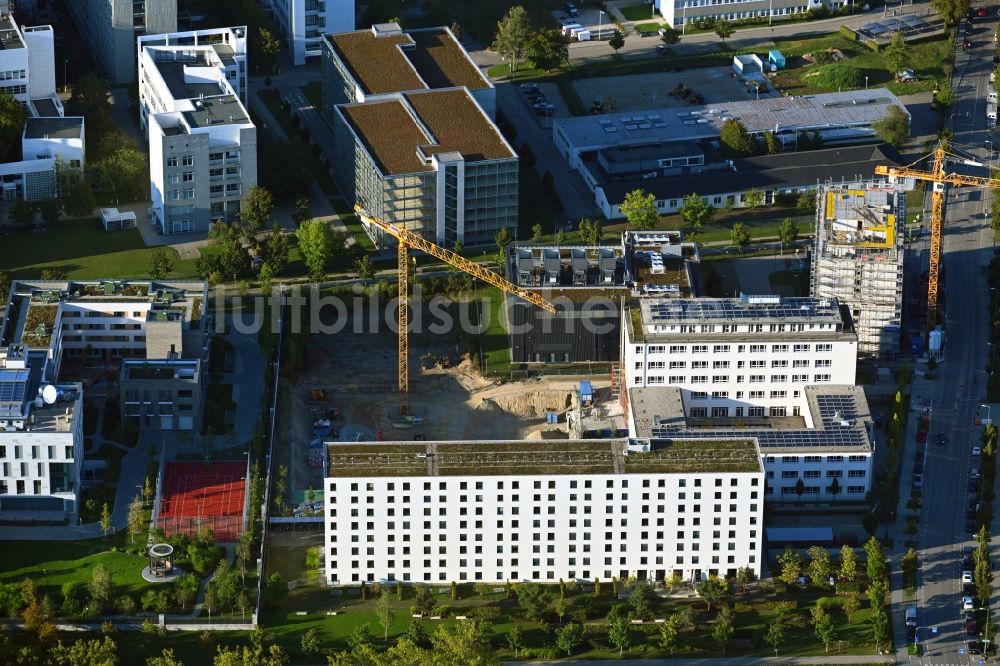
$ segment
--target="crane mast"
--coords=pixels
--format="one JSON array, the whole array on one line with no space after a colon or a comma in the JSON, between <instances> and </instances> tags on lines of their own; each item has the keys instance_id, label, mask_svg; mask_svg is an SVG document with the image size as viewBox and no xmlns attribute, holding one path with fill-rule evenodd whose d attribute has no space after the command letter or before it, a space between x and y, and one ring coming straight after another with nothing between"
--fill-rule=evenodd
<instances>
[{"instance_id":1,"label":"crane mast","mask_svg":"<svg viewBox=\"0 0 1000 666\"><path fill-rule=\"evenodd\" d=\"M504 291L520 298L552 314L556 312L555 306L535 293L517 286L494 272L484 268L454 252L443 248L397 225L384 222L367 214L361 205L356 205L355 210L362 221L387 233L397 239L398 303L398 377L399 391L404 394L408 393L409 383L408 363L409 281L408 265L410 247L415 248L443 261L449 265Z\"/></svg>"}]
</instances>

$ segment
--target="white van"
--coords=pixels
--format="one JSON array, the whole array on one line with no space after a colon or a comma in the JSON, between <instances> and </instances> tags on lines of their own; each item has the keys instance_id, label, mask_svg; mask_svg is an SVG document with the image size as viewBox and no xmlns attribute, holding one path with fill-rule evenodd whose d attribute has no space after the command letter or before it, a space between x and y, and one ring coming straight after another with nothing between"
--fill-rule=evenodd
<instances>
[{"instance_id":1,"label":"white van","mask_svg":"<svg viewBox=\"0 0 1000 666\"><path fill-rule=\"evenodd\" d=\"M914 604L906 608L905 613L905 625L908 627L917 627L917 608Z\"/></svg>"},{"instance_id":2,"label":"white van","mask_svg":"<svg viewBox=\"0 0 1000 666\"><path fill-rule=\"evenodd\" d=\"M575 35L577 41L590 41L592 38L591 31L584 29L576 32Z\"/></svg>"},{"instance_id":3,"label":"white van","mask_svg":"<svg viewBox=\"0 0 1000 666\"><path fill-rule=\"evenodd\" d=\"M570 36L576 31L584 29L582 25L578 23L569 23L562 27L561 31L564 36Z\"/></svg>"},{"instance_id":4,"label":"white van","mask_svg":"<svg viewBox=\"0 0 1000 666\"><path fill-rule=\"evenodd\" d=\"M997 117L997 104L994 102L987 105L986 115L987 119L991 120L996 121ZM978 471L977 469L973 471Z\"/></svg>"},{"instance_id":5,"label":"white van","mask_svg":"<svg viewBox=\"0 0 1000 666\"><path fill-rule=\"evenodd\" d=\"M998 98L997 91L993 83L989 83L987 90L987 99L988 103L997 104Z\"/></svg>"}]
</instances>

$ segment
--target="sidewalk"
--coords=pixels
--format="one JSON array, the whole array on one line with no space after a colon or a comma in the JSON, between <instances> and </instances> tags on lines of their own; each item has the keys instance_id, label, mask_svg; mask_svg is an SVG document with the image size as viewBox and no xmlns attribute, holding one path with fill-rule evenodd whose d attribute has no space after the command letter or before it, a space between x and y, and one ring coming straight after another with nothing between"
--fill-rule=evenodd
<instances>
[{"instance_id":1,"label":"sidewalk","mask_svg":"<svg viewBox=\"0 0 1000 666\"><path fill-rule=\"evenodd\" d=\"M686 659L651 660L645 659L602 660L586 661L587 666L647 666L653 663L665 664L669 666L756 666L764 664L777 665L793 664L797 665L864 664L897 664L896 658L892 655L874 655L834 655L803 657L721 657ZM556 661L533 661L503 662L506 664L522 666L560 666L567 663L565 659Z\"/></svg>"}]
</instances>

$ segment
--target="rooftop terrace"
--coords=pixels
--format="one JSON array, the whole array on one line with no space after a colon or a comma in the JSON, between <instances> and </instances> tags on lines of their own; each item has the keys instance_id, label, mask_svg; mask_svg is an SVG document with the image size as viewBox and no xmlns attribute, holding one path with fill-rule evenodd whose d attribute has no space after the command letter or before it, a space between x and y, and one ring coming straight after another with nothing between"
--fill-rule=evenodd
<instances>
[{"instance_id":1,"label":"rooftop terrace","mask_svg":"<svg viewBox=\"0 0 1000 666\"><path fill-rule=\"evenodd\" d=\"M25 48L26 46L10 15L0 16L0 50L7 50Z\"/></svg>"}]
</instances>

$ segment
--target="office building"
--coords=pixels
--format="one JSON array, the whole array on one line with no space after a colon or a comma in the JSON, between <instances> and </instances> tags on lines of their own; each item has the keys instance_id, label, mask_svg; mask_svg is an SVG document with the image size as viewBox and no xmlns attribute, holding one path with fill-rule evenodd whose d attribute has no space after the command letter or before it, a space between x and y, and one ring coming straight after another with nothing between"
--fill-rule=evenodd
<instances>
[{"instance_id":1,"label":"office building","mask_svg":"<svg viewBox=\"0 0 1000 666\"><path fill-rule=\"evenodd\" d=\"M60 378L64 365L77 366L83 363L114 363L125 358L153 360L206 359L208 350L205 326L204 308L207 301L207 284L199 281L64 281L18 280L13 283L0 326L0 350L15 349L44 356L43 381L53 382Z\"/></svg>"},{"instance_id":2,"label":"office building","mask_svg":"<svg viewBox=\"0 0 1000 666\"><path fill-rule=\"evenodd\" d=\"M862 182L843 185L828 185L818 190L815 241L812 254L811 293L816 298L835 298L849 307L858 339L859 353L877 355L898 353L900 346L903 297L905 208L905 192L895 187L879 184Z\"/></svg>"},{"instance_id":3,"label":"office building","mask_svg":"<svg viewBox=\"0 0 1000 666\"><path fill-rule=\"evenodd\" d=\"M764 481L759 451L751 438L692 443L681 439L636 445L625 439L512 442L442 442L327 444L328 475L324 482L325 576L331 586L394 581L440 585L453 581L497 583L526 581L553 584L561 580L588 581L633 578L658 582L675 574L694 581L709 575L733 576L741 566L761 573Z\"/></svg>"},{"instance_id":4,"label":"office building","mask_svg":"<svg viewBox=\"0 0 1000 666\"><path fill-rule=\"evenodd\" d=\"M815 384L854 385L858 339L850 320L836 299L742 296L737 299L645 299L628 306L623 317L622 368L625 387L671 386L680 389L685 412L689 417L713 419L800 416L804 386Z\"/></svg>"},{"instance_id":5,"label":"office building","mask_svg":"<svg viewBox=\"0 0 1000 666\"><path fill-rule=\"evenodd\" d=\"M202 421L202 403L201 386L202 372L200 359L139 360L126 358L122 363L119 379L120 407L123 424L129 422L138 429L165 430L200 430Z\"/></svg>"},{"instance_id":6,"label":"office building","mask_svg":"<svg viewBox=\"0 0 1000 666\"><path fill-rule=\"evenodd\" d=\"M741 0L723 5L709 2L705 0L653 0L654 11L659 14L671 25L680 30L687 24L695 23L707 20L722 19L730 21L758 18L764 23L768 23L769 18L773 20L781 20L804 15L813 10L822 8L834 10L850 6L847 0L807 1L805 5L800 4L801 0L789 0L786 5L785 0Z\"/></svg>"},{"instance_id":7,"label":"office building","mask_svg":"<svg viewBox=\"0 0 1000 666\"><path fill-rule=\"evenodd\" d=\"M84 450L82 387L79 383L47 384L41 378L42 358L29 359L24 353L7 355L0 363L0 519L15 521L67 521L72 525L79 510L80 482Z\"/></svg>"},{"instance_id":8,"label":"office building","mask_svg":"<svg viewBox=\"0 0 1000 666\"><path fill-rule=\"evenodd\" d=\"M319 57L322 53L323 34L354 31L355 27L355 0L265 0L264 5L271 10L275 23L279 26L282 38L295 66L304 64L307 58Z\"/></svg>"},{"instance_id":9,"label":"office building","mask_svg":"<svg viewBox=\"0 0 1000 666\"><path fill-rule=\"evenodd\" d=\"M80 33L84 38L90 50L90 54L108 79L115 84L126 84L136 80L136 41L140 36L175 32L177 28L177 0L71 0L66 5Z\"/></svg>"},{"instance_id":10,"label":"office building","mask_svg":"<svg viewBox=\"0 0 1000 666\"><path fill-rule=\"evenodd\" d=\"M247 96L246 27L235 27L144 37L139 40L139 74L140 124L147 132L150 156L151 222L165 234L206 233L213 221L231 221L240 212L242 199L257 182L257 135L244 103Z\"/></svg>"}]
</instances>

